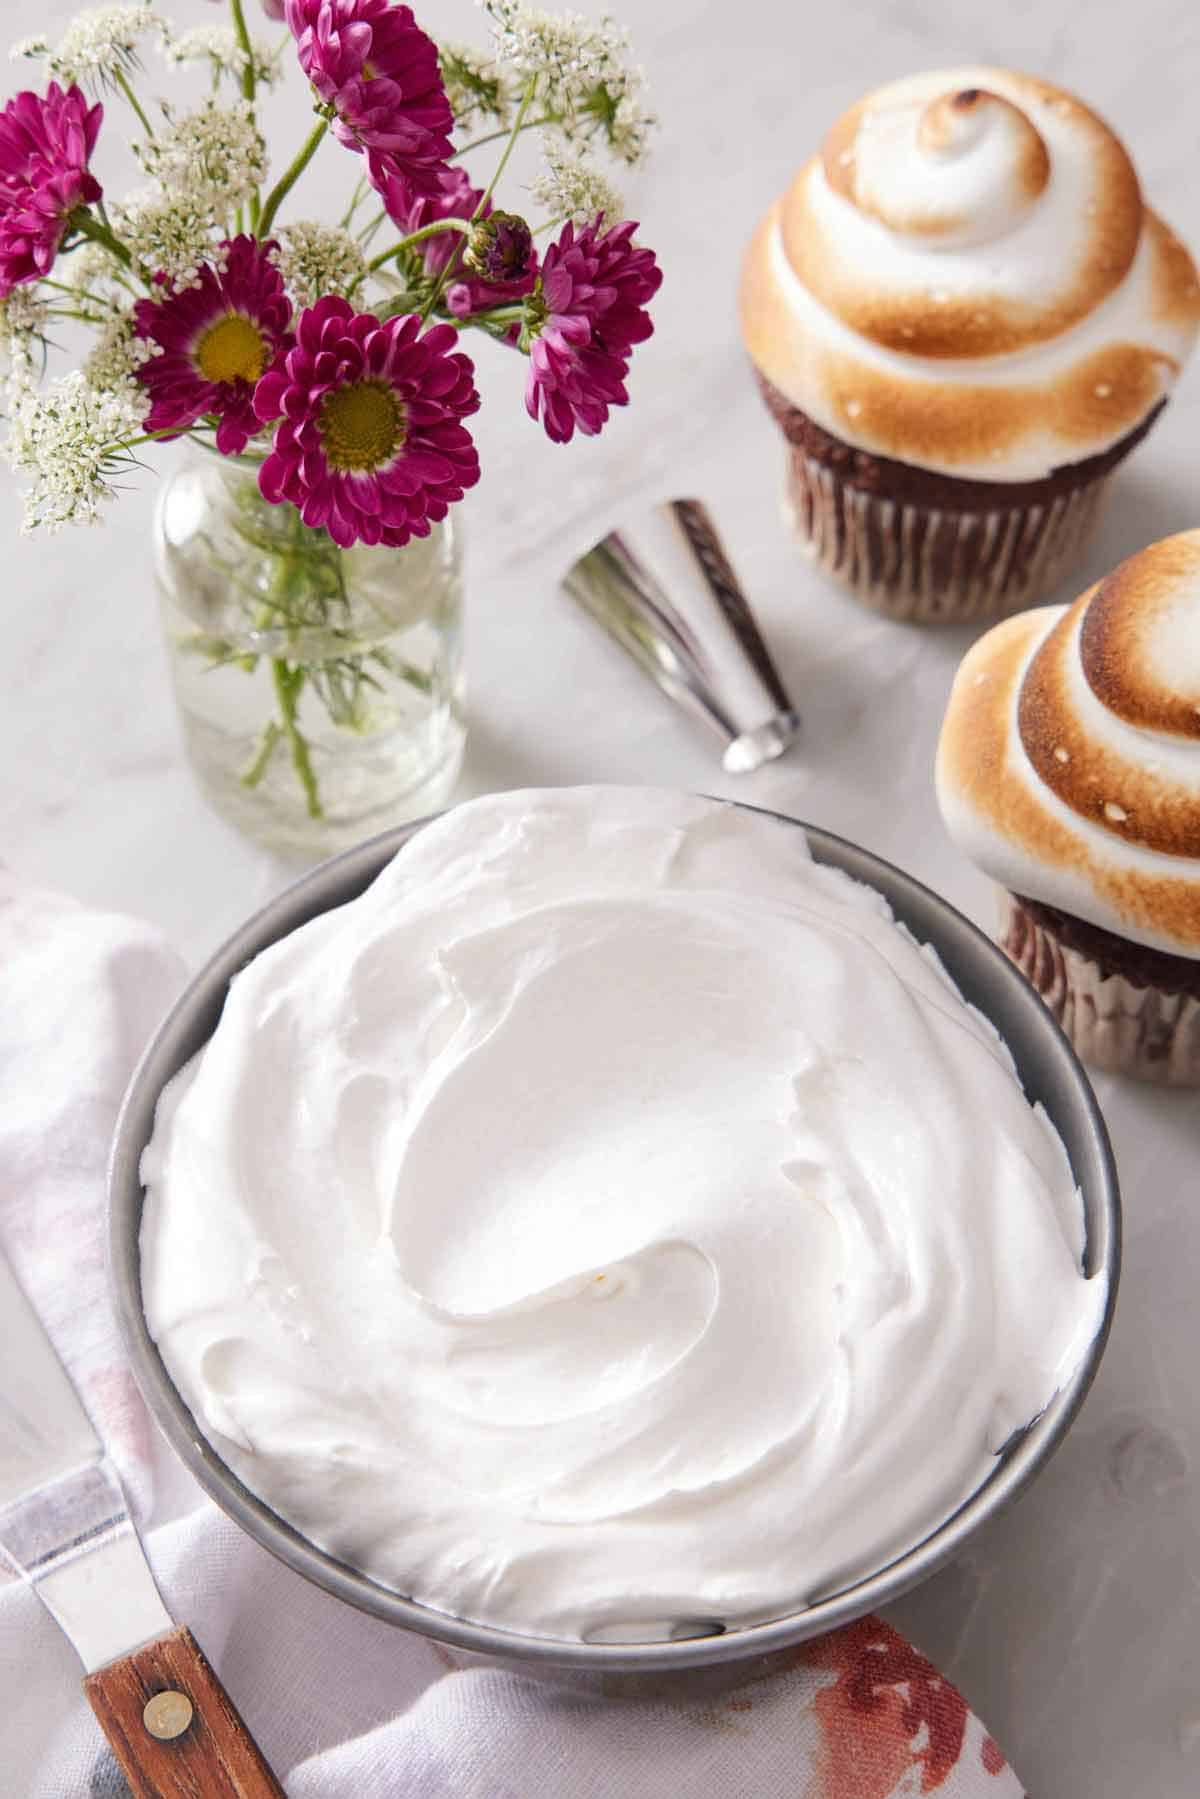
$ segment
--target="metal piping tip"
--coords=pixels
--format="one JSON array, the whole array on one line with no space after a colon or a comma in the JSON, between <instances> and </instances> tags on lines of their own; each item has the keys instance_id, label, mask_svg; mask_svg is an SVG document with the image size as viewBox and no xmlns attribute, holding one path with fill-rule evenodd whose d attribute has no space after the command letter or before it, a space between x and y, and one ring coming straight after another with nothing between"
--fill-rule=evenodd
<instances>
[{"instance_id":1,"label":"metal piping tip","mask_svg":"<svg viewBox=\"0 0 1200 1799\"><path fill-rule=\"evenodd\" d=\"M563 579L563 589L615 638L662 691L717 732L725 744L722 764L728 773L750 772L787 751L799 732L800 721L783 686L705 506L692 498L665 502L603 538L574 563Z\"/></svg>"}]
</instances>

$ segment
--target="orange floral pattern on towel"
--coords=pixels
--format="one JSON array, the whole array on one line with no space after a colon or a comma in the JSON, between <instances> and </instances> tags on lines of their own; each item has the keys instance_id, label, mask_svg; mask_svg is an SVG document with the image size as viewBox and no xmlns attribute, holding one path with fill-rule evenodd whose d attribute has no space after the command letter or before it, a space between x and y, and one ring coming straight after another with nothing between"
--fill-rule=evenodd
<instances>
[{"instance_id":1,"label":"orange floral pattern on towel","mask_svg":"<svg viewBox=\"0 0 1200 1799\"><path fill-rule=\"evenodd\" d=\"M805 1664L835 1677L817 1693L813 1704L822 1737L814 1780L804 1799L890 1799L899 1790L925 1795L936 1792L962 1764L970 1715L965 1700L928 1659L879 1618L868 1617L811 1644L801 1652ZM986 1736L974 1751L985 1774L1001 1775L1008 1764L991 1736Z\"/></svg>"}]
</instances>

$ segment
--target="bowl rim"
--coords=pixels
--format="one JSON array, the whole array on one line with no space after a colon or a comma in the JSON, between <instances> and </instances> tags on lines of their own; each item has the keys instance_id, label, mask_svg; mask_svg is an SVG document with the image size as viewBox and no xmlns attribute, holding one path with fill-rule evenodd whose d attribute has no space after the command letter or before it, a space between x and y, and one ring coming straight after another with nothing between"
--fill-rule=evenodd
<instances>
[{"instance_id":1,"label":"bowl rim","mask_svg":"<svg viewBox=\"0 0 1200 1799\"><path fill-rule=\"evenodd\" d=\"M169 1443L208 1496L259 1545L313 1584L369 1615L465 1651L551 1669L657 1674L768 1655L842 1626L898 1598L942 1567L980 1527L1014 1502L1058 1449L1093 1382L1112 1326L1121 1264L1121 1207L1116 1166L1106 1124L1084 1067L1039 995L991 939L942 895L861 845L778 811L721 798L721 802L804 830L815 860L830 863L882 893L895 913L931 914L947 937L912 932L952 966L964 958L995 985L1026 1036L1014 1044L1011 1022L1002 1035L1017 1062L1032 1043L1069 1096L1091 1167L1083 1172L1071 1161L1088 1219L1085 1271L1106 1273L1107 1289L1101 1324L1067 1384L1000 1458L985 1483L927 1537L877 1572L800 1611L715 1634L665 1641L620 1643L572 1641L530 1635L445 1614L394 1592L317 1546L248 1489L199 1430L149 1331L141 1300L139 1243L143 1193L139 1166L161 1087L210 1036L232 977L256 954L316 915L350 902L434 815L392 828L316 865L259 908L201 967L167 1013L137 1063L119 1110L107 1168L109 1282L122 1336L140 1391ZM197 1038L197 1018L212 1014L212 1024Z\"/></svg>"}]
</instances>

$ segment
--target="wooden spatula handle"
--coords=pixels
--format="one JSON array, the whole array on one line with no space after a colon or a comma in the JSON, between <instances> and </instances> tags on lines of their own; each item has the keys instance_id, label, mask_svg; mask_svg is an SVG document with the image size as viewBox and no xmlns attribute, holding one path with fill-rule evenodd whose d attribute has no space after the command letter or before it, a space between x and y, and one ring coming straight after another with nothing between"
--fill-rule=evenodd
<instances>
[{"instance_id":1,"label":"wooden spatula handle","mask_svg":"<svg viewBox=\"0 0 1200 1799\"><path fill-rule=\"evenodd\" d=\"M283 1792L189 1629L182 1627L89 1675L83 1683L85 1693L118 1760L135 1799L285 1799Z\"/></svg>"}]
</instances>

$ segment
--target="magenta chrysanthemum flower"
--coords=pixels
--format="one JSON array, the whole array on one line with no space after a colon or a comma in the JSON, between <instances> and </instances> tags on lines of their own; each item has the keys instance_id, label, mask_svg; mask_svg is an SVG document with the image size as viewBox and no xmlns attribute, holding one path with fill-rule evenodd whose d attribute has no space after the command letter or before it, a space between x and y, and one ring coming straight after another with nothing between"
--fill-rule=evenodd
<instances>
[{"instance_id":1,"label":"magenta chrysanthemum flower","mask_svg":"<svg viewBox=\"0 0 1200 1799\"><path fill-rule=\"evenodd\" d=\"M245 234L221 245L226 252L224 268L201 264L195 285L172 292L158 300L140 300L134 309L135 328L140 337L159 345L161 350L136 371L152 402L144 427L149 431L177 432L212 414L218 416L217 448L226 455L239 454L260 426L254 408L254 389L260 377L293 342L288 329L292 309L271 254L275 244L262 245Z\"/></svg>"},{"instance_id":2,"label":"magenta chrysanthemum flower","mask_svg":"<svg viewBox=\"0 0 1200 1799\"><path fill-rule=\"evenodd\" d=\"M100 199L102 189L88 168L104 112L100 103L89 108L84 94L74 86L65 91L52 81L44 97L27 90L16 95L0 112L0 298L17 285L43 277L52 266L73 208Z\"/></svg>"},{"instance_id":3,"label":"magenta chrysanthemum flower","mask_svg":"<svg viewBox=\"0 0 1200 1799\"><path fill-rule=\"evenodd\" d=\"M292 501L309 527L324 527L342 548L357 541L398 547L427 532L480 476L473 439L460 421L479 407L470 359L455 349L458 334L452 325L437 325L423 332L416 313L381 322L371 314L356 314L346 300L331 295L299 315L294 349L258 383L254 406L263 423L280 419L272 450L258 475L262 493L271 502Z\"/></svg>"},{"instance_id":4,"label":"magenta chrysanthemum flower","mask_svg":"<svg viewBox=\"0 0 1200 1799\"><path fill-rule=\"evenodd\" d=\"M376 184L394 172L407 178L419 191L436 193L439 175L451 156L452 113L441 78L436 45L416 23L411 8L384 0L286 0L286 19L296 40L300 64L317 93L335 109L334 133L349 147L367 152Z\"/></svg>"},{"instance_id":5,"label":"magenta chrysanthemum flower","mask_svg":"<svg viewBox=\"0 0 1200 1799\"><path fill-rule=\"evenodd\" d=\"M624 383L632 347L652 335L653 324L645 308L663 279L653 252L633 246L634 222L625 222L604 231L603 215L577 232L570 222L545 255L537 288L527 301L525 335L531 349L526 391L526 409L554 442L569 442L576 427L585 434L597 434L606 421L610 406L628 403Z\"/></svg>"}]
</instances>

